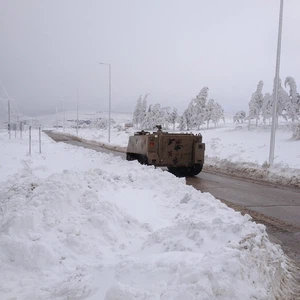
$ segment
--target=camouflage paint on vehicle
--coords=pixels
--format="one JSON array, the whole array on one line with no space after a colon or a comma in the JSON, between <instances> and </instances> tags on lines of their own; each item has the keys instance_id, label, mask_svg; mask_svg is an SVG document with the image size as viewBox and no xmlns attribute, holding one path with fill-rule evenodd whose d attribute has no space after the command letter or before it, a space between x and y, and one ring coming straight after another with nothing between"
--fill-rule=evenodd
<instances>
[{"instance_id":1,"label":"camouflage paint on vehicle","mask_svg":"<svg viewBox=\"0 0 300 300\"><path fill-rule=\"evenodd\" d=\"M158 131L152 133L144 131L137 132L129 138L127 150L127 160L137 160L141 163L149 165L164 167L168 167L172 173L180 173L175 175L181 176L196 175L201 171L204 163L204 157L205 145L202 141L202 134L182 133L170 133L161 131L160 126Z\"/></svg>"}]
</instances>

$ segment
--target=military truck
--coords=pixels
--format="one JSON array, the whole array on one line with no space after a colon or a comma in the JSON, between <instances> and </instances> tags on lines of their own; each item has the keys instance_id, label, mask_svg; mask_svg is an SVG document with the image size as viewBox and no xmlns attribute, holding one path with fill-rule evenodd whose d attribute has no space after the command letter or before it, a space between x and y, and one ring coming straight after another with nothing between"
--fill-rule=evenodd
<instances>
[{"instance_id":1,"label":"military truck","mask_svg":"<svg viewBox=\"0 0 300 300\"><path fill-rule=\"evenodd\" d=\"M169 171L179 177L188 176L194 176L200 173L203 167L204 161L204 157L205 145L202 141L202 134L182 133L170 133L161 131L161 126L156 126L158 130L152 133L143 130L133 134L135 135L129 137L128 145L126 155L126 160L138 160L141 164L152 165L159 167L167 167Z\"/></svg>"}]
</instances>

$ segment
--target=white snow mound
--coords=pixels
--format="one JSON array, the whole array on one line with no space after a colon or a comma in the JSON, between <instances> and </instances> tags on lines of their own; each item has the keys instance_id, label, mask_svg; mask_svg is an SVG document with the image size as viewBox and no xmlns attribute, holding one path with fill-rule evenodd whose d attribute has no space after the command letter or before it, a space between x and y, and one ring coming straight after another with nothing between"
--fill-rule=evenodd
<instances>
[{"instance_id":1,"label":"white snow mound","mask_svg":"<svg viewBox=\"0 0 300 300\"><path fill-rule=\"evenodd\" d=\"M231 299L288 299L289 293L287 285L291 276L288 271L289 263L280 247L270 242L264 226L252 222L250 218L232 210L208 193L202 193L185 184L185 179L175 177L167 172L124 160L118 157L68 145L55 143L47 139L41 156L35 153L30 157L15 156L9 149L26 149L24 144L10 141L4 153L5 162L15 162L10 170L3 162L3 168L8 174L0 185L0 299L10 300L83 299L95 300L158 299L162 300Z\"/></svg>"},{"instance_id":2,"label":"white snow mound","mask_svg":"<svg viewBox=\"0 0 300 300\"><path fill-rule=\"evenodd\" d=\"M170 175L150 168L141 169L137 164L123 162L129 173L120 175L110 174L100 169L93 169L83 173L68 171L41 179L24 172L12 180L8 181L0 190L1 208L0 238L1 294L7 298L15 296L20 299L116 299L272 299L276 294L285 270L285 258L280 248L270 243L264 227L251 222L249 216L241 216L208 194L202 194ZM149 201L148 211L139 210L140 200L145 207ZM146 182L150 189L142 190ZM133 194L138 194L141 199L134 198ZM147 202L143 201L143 195Z\"/></svg>"}]
</instances>

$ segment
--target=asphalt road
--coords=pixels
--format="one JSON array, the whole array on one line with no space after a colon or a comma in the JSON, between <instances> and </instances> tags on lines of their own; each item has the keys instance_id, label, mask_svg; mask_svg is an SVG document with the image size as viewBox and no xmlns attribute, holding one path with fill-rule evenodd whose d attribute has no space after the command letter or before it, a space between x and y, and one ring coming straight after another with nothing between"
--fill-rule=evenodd
<instances>
[{"instance_id":1,"label":"asphalt road","mask_svg":"<svg viewBox=\"0 0 300 300\"><path fill-rule=\"evenodd\" d=\"M267 226L267 230L273 241L280 244L286 253L300 266L300 190L295 188L280 187L275 185L251 180L240 179L218 174L211 173L202 171L198 176L187 178L186 183L203 192L208 192L237 211L251 215L254 220ZM99 146L82 142L76 138L52 132L45 132L57 142L62 142L95 150L95 151L111 153L125 158L125 154L123 153L105 149Z\"/></svg>"},{"instance_id":2,"label":"asphalt road","mask_svg":"<svg viewBox=\"0 0 300 300\"><path fill-rule=\"evenodd\" d=\"M270 237L273 242L280 244L287 255L294 260L300 268L300 193L299 189L293 188L281 187L271 184L256 182L252 180L239 179L212 173L202 172L196 177L186 178L186 183L204 192L209 192L218 199L225 203L230 207L244 214L247 213L257 222L266 225Z\"/></svg>"},{"instance_id":3,"label":"asphalt road","mask_svg":"<svg viewBox=\"0 0 300 300\"><path fill-rule=\"evenodd\" d=\"M202 172L196 177L187 178L187 184L192 185L203 192L209 192L217 198L223 200L231 202L235 204L266 215L270 217L277 218L292 225L300 227L300 190L295 188L296 189L275 186L243 179L239 179L216 174Z\"/></svg>"}]
</instances>

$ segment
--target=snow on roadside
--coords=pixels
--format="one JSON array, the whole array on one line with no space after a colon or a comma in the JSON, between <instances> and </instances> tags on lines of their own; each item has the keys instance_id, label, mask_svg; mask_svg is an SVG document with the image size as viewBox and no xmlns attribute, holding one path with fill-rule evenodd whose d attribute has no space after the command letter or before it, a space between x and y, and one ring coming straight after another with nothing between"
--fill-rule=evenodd
<instances>
[{"instance_id":1,"label":"snow on roadside","mask_svg":"<svg viewBox=\"0 0 300 300\"><path fill-rule=\"evenodd\" d=\"M31 157L27 156L27 141L7 140L6 134L0 134L0 166L0 299L104 299L108 300L145 299L263 299L288 298L287 282L291 275L288 271L289 263L280 247L270 242L264 226L252 222L249 216L243 216L223 204L208 193L202 193L185 184L185 180L177 178L167 172L123 160L117 157L61 143L57 144L43 134L43 155L37 153L36 135L34 131L34 151Z\"/></svg>"},{"instance_id":2,"label":"snow on roadside","mask_svg":"<svg viewBox=\"0 0 300 300\"><path fill-rule=\"evenodd\" d=\"M293 141L290 137L291 133L282 129L277 131L276 136L275 162L271 167L268 164L270 131L261 128L249 130L244 127L236 129L226 127L210 130L205 130L201 131L204 137L206 144L206 155L205 170L209 171L228 174L240 177L249 178L270 182L281 185L287 185L296 187L300 187L300 156L299 152L300 146L300 141Z\"/></svg>"},{"instance_id":3,"label":"snow on roadside","mask_svg":"<svg viewBox=\"0 0 300 300\"><path fill-rule=\"evenodd\" d=\"M81 128L78 133L78 137L87 141L91 141L108 145L108 136L107 129L85 128ZM114 128L111 131L111 142L109 145L113 147L117 146L125 149L127 147L128 141L129 136L133 135L133 133L139 130L132 128L127 128L129 129L119 131ZM76 136L76 132L71 128L66 128L64 133L61 129L57 132L64 134L66 133L72 135L72 136Z\"/></svg>"},{"instance_id":4,"label":"snow on roadside","mask_svg":"<svg viewBox=\"0 0 300 300\"><path fill-rule=\"evenodd\" d=\"M217 157L206 157L204 166L203 170L208 172L225 174L236 177L247 179L252 179L256 181L260 181L267 182L282 186L300 187L300 170L293 168L280 164L275 164L271 166L263 165L262 166L254 163L246 162L233 162L229 160L225 159L220 159Z\"/></svg>"},{"instance_id":5,"label":"snow on roadside","mask_svg":"<svg viewBox=\"0 0 300 300\"><path fill-rule=\"evenodd\" d=\"M204 136L208 152L210 157L217 157L222 160L226 159L234 163L243 162L247 162L254 163L258 165L262 165L269 159L270 135L270 129L258 128L252 128L250 132L247 127L240 126L236 128L228 127L232 124L225 124L228 125L221 128L207 129L200 130L203 136ZM300 155L299 151L300 145L300 141L291 140L291 132L287 131L283 128L281 128L276 131L275 156L275 163L285 165L291 168L300 169Z\"/></svg>"}]
</instances>

